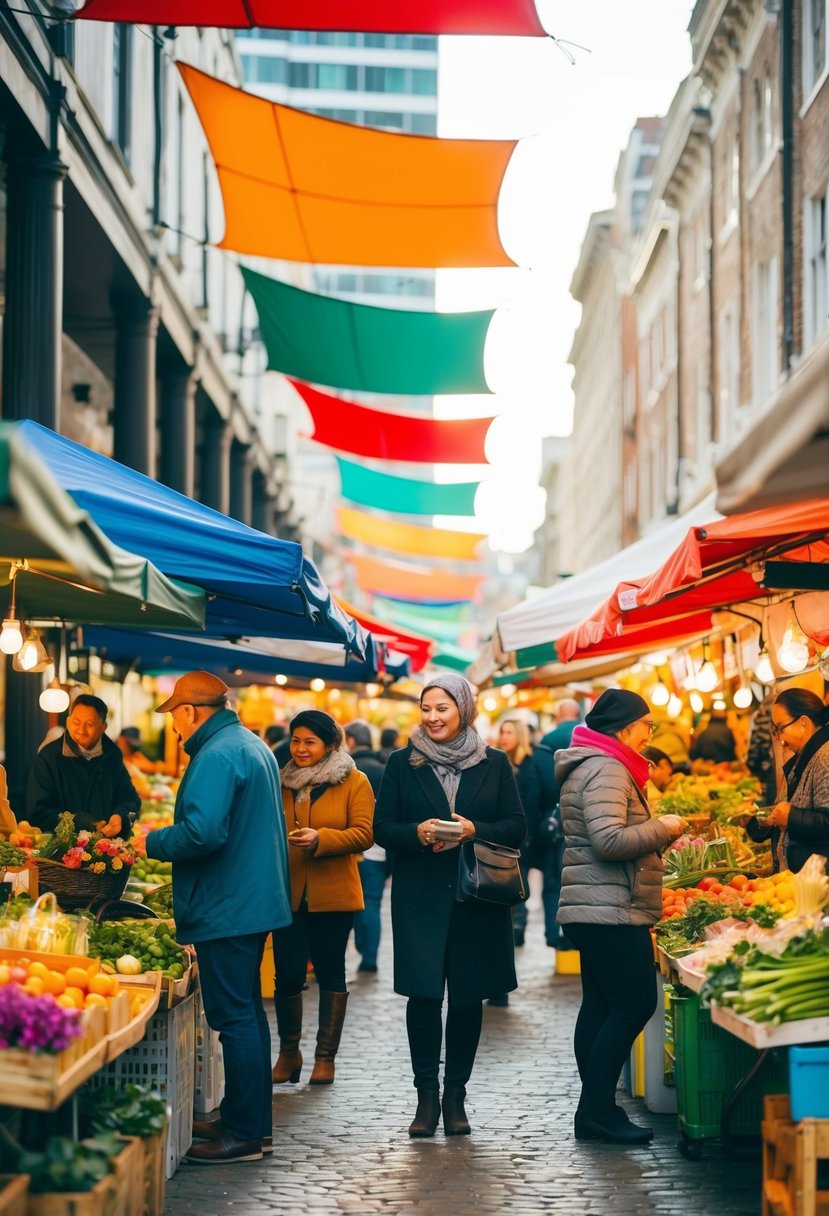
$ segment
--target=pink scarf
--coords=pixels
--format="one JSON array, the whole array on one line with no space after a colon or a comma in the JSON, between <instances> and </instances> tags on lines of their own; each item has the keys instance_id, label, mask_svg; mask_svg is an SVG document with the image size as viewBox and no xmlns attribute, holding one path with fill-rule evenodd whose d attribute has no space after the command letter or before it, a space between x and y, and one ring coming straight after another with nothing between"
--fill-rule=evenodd
<instances>
[{"instance_id":1,"label":"pink scarf","mask_svg":"<svg viewBox=\"0 0 829 1216\"><path fill-rule=\"evenodd\" d=\"M572 747L584 746L593 748L600 751L623 764L630 773L639 789L643 791L649 776L649 761L613 736L606 735L595 731L584 725L578 725L573 732L571 744Z\"/></svg>"}]
</instances>

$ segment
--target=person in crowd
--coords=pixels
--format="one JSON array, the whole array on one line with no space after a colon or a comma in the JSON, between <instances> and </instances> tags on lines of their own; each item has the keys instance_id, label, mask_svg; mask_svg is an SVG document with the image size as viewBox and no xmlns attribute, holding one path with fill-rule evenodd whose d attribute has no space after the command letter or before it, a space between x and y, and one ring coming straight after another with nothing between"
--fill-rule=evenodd
<instances>
[{"instance_id":1,"label":"person in crowd","mask_svg":"<svg viewBox=\"0 0 829 1216\"><path fill-rule=\"evenodd\" d=\"M556 754L556 773L561 785L561 807L565 841L562 895L558 918L581 953L582 1002L575 1030L574 1049L582 1090L575 1118L575 1137L628 1145L649 1142L653 1131L632 1123L614 1100L618 1078L634 1042L656 1008L657 993L650 928L661 917L663 865L660 852L683 831L684 820L674 814L653 819L644 792L649 765L640 752L650 738L653 722L650 706L639 694L627 690L607 689L573 733L571 747Z\"/></svg>"},{"instance_id":2,"label":"person in crowd","mask_svg":"<svg viewBox=\"0 0 829 1216\"><path fill-rule=\"evenodd\" d=\"M0 839L6 839L17 830L17 822L9 801L6 769L0 764Z\"/></svg>"},{"instance_id":3,"label":"person in crowd","mask_svg":"<svg viewBox=\"0 0 829 1216\"><path fill-rule=\"evenodd\" d=\"M470 1133L464 1102L481 1032L483 1000L512 990L517 986L510 909L474 901L456 901L459 853L455 844L436 839L436 830L442 821L452 819L461 825L461 841L480 838L518 849L526 833L526 822L509 762L504 754L487 746L475 729L476 701L472 687L462 676L446 672L426 683L420 697L422 724L412 732L408 746L392 754L385 770L375 817L375 838L392 853L392 914L395 992L407 997L406 1025L418 1103L408 1134L413 1137L433 1136L442 1110L445 1134L460 1135ZM448 989L443 1098L439 1093L439 1069L443 1036L441 1009Z\"/></svg>"},{"instance_id":4,"label":"person in crowd","mask_svg":"<svg viewBox=\"0 0 829 1216\"><path fill-rule=\"evenodd\" d=\"M380 743L379 758L383 763L387 763L389 758L393 751L398 749L400 745L399 738L399 731L397 726L389 726L382 729L380 737Z\"/></svg>"},{"instance_id":5,"label":"person in crowd","mask_svg":"<svg viewBox=\"0 0 829 1216\"><path fill-rule=\"evenodd\" d=\"M658 748L670 758L675 772L690 773L690 762L689 741L685 731L676 722L664 717L657 721L652 738L652 745Z\"/></svg>"},{"instance_id":6,"label":"person in crowd","mask_svg":"<svg viewBox=\"0 0 829 1216\"><path fill-rule=\"evenodd\" d=\"M319 1016L314 1065L309 1084L332 1084L335 1077L335 1059L340 1043L348 998L345 973L345 955L356 912L364 908L357 858L371 847L374 798L368 777L359 770L344 744L343 728L325 711L305 710L296 715L289 726L291 760L282 771L283 804L288 831L292 917L292 924L273 933L276 978L275 1007L281 1048L272 1076L274 1084L299 1081L303 1060L300 1048L303 1014L303 991L309 959L313 965L319 988Z\"/></svg>"},{"instance_id":7,"label":"person in crowd","mask_svg":"<svg viewBox=\"0 0 829 1216\"><path fill-rule=\"evenodd\" d=\"M736 743L733 733L727 724L727 717L725 709L712 709L707 726L695 736L690 749L691 760L702 759L715 763L729 762L736 760Z\"/></svg>"},{"instance_id":8,"label":"person in crowd","mask_svg":"<svg viewBox=\"0 0 829 1216\"><path fill-rule=\"evenodd\" d=\"M746 761L749 771L760 781L762 788L762 800L765 805L773 805L778 799L778 787L782 768L780 744L772 729L772 707L776 695L773 690L766 695L751 717Z\"/></svg>"},{"instance_id":9,"label":"person in crowd","mask_svg":"<svg viewBox=\"0 0 829 1216\"><path fill-rule=\"evenodd\" d=\"M116 739L116 743L128 768L133 768L144 774L153 773L168 773L169 769L163 760L155 761L148 758L141 749L141 738L139 728L132 726L125 726L120 732Z\"/></svg>"},{"instance_id":10,"label":"person in crowd","mask_svg":"<svg viewBox=\"0 0 829 1216\"><path fill-rule=\"evenodd\" d=\"M537 868L543 875L542 900L544 911L546 943L551 948L568 950L574 948L557 923L557 913L560 900L563 846L559 806L560 787L556 777L554 759L556 751L568 747L574 730L580 721L580 708L576 699L566 698L559 701L556 725L542 737L527 762L520 767L517 780L520 797L528 820L528 860L529 868Z\"/></svg>"},{"instance_id":11,"label":"person in crowd","mask_svg":"<svg viewBox=\"0 0 829 1216\"><path fill-rule=\"evenodd\" d=\"M654 746L646 746L641 750L641 754L649 764L649 777L646 787L646 793L649 803L657 801L666 790L673 777L674 771L673 763L668 755L660 749Z\"/></svg>"},{"instance_id":12,"label":"person in crowd","mask_svg":"<svg viewBox=\"0 0 829 1216\"><path fill-rule=\"evenodd\" d=\"M227 708L228 685L211 673L196 670L179 677L171 695L155 712L169 714L189 760L176 796L173 825L149 832L142 847L149 857L172 862L174 914L178 941L195 945L205 1014L209 1025L219 1033L224 1058L225 1090L218 1122L193 1121L193 1144L185 1156L189 1162L222 1164L258 1160L273 1147L270 1029L261 998L260 967L267 934L291 922L287 849L276 760L263 741L242 725L236 712Z\"/></svg>"},{"instance_id":13,"label":"person in crowd","mask_svg":"<svg viewBox=\"0 0 829 1216\"><path fill-rule=\"evenodd\" d=\"M772 707L772 729L777 737L793 754L784 767L789 800L776 802L765 822L785 832L785 857L789 869L797 873L812 853L819 853L829 858L829 710L817 695L805 689L788 688L777 696Z\"/></svg>"},{"instance_id":14,"label":"person in crowd","mask_svg":"<svg viewBox=\"0 0 829 1216\"><path fill-rule=\"evenodd\" d=\"M505 719L500 725L495 746L507 755L517 782L520 782L520 769L528 762L532 753L530 731L526 723L519 719ZM513 928L514 942L516 946L524 946L527 918L527 907L525 901L513 907ZM526 890L529 891L529 854L530 842L528 834L521 846L521 859L519 863L524 880ZM510 1001L507 993L488 999L491 1006L506 1007Z\"/></svg>"},{"instance_id":15,"label":"person in crowd","mask_svg":"<svg viewBox=\"0 0 829 1216\"><path fill-rule=\"evenodd\" d=\"M381 905L387 877L387 862L385 850L375 842L364 854L359 866L359 871L365 907L354 915L354 937L356 949L361 956L358 972L376 973L378 952L381 939ZM367 722L358 719L346 724L344 729L346 745L359 771L363 772L370 783L376 800L385 767L372 750L371 728Z\"/></svg>"},{"instance_id":16,"label":"person in crowd","mask_svg":"<svg viewBox=\"0 0 829 1216\"><path fill-rule=\"evenodd\" d=\"M281 770L290 761L290 743L287 726L280 724L272 724L267 727L265 733L265 741L273 753Z\"/></svg>"},{"instance_id":17,"label":"person in crowd","mask_svg":"<svg viewBox=\"0 0 829 1216\"><path fill-rule=\"evenodd\" d=\"M28 781L26 819L46 832L54 831L61 813L69 810L74 816L76 829L92 830L102 821L110 824L112 834L127 838L131 833L133 820L140 810L141 800L132 783L119 748L106 734L108 710L104 700L90 694L80 694L75 700L66 719L66 726L61 736L42 748L33 762Z\"/></svg>"}]
</instances>

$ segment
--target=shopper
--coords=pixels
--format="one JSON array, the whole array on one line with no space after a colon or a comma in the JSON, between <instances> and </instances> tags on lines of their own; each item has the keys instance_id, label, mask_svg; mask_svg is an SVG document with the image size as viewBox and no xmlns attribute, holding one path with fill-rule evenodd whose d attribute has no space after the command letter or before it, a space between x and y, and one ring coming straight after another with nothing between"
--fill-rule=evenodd
<instances>
[{"instance_id":1,"label":"shopper","mask_svg":"<svg viewBox=\"0 0 829 1216\"><path fill-rule=\"evenodd\" d=\"M381 937L381 907L387 876L387 860L385 850L375 842L364 854L359 864L359 874L363 893L364 907L362 911L356 911L354 919L354 945L362 958L357 972L376 973L378 969L377 960ZM357 767L369 780L375 800L378 795L385 765L372 750L371 729L367 721L356 719L344 727L346 745Z\"/></svg>"},{"instance_id":2,"label":"shopper","mask_svg":"<svg viewBox=\"0 0 829 1216\"><path fill-rule=\"evenodd\" d=\"M412 731L408 747L392 754L385 771L375 819L376 839L393 854L392 905L395 992L408 997L406 1021L418 1105L409 1133L413 1137L433 1136L441 1111L438 1076L443 1035L441 1011L444 995L448 988L442 1125L447 1135L469 1134L470 1128L464 1107L465 1088L472 1071L481 1030L483 1000L516 988L511 917L507 907L457 901L458 849L436 839L436 826L449 818L461 824L463 841L478 837L518 849L526 833L526 824L509 762L503 753L487 747L473 725L477 708L472 687L463 677L451 673L435 677L425 685L420 698L422 725Z\"/></svg>"},{"instance_id":3,"label":"shopper","mask_svg":"<svg viewBox=\"0 0 829 1216\"><path fill-rule=\"evenodd\" d=\"M673 777L674 771L673 763L668 755L659 748L652 746L647 746L641 749L641 754L649 764L649 777L645 790L649 803L657 802L667 789Z\"/></svg>"},{"instance_id":4,"label":"shopper","mask_svg":"<svg viewBox=\"0 0 829 1216\"><path fill-rule=\"evenodd\" d=\"M295 716L289 727L291 760L282 771L283 803L288 832L291 889L292 923L273 933L276 980L275 1007L281 1047L272 1075L273 1083L298 1082L303 1061L299 1045L302 1031L303 991L308 961L312 961L319 988L319 1017L314 1066L309 1084L331 1084L335 1077L335 1058L339 1047L348 999L345 975L345 952L356 912L364 907L357 857L371 847L374 798L368 778L359 771L344 745L343 730L332 716L322 711L308 709Z\"/></svg>"},{"instance_id":5,"label":"shopper","mask_svg":"<svg viewBox=\"0 0 829 1216\"><path fill-rule=\"evenodd\" d=\"M656 1008L657 993L650 928L661 916L662 861L659 852L681 833L685 822L675 814L652 819L644 792L649 766L641 754L654 725L649 704L633 691L610 689L601 694L582 725L574 730L571 747L556 754L556 773L561 785L561 807L565 841L562 895L558 919L581 953L582 1003L575 1030L574 1050L582 1086L575 1122L575 1137L629 1145L649 1142L653 1131L632 1123L615 1101L616 1082L636 1038Z\"/></svg>"},{"instance_id":6,"label":"shopper","mask_svg":"<svg viewBox=\"0 0 829 1216\"><path fill-rule=\"evenodd\" d=\"M146 855L173 863L174 913L178 940L195 945L207 1024L218 1031L223 1050L225 1089L218 1122L193 1121L193 1136L206 1142L193 1145L185 1156L190 1162L223 1164L261 1159L263 1151L272 1151L271 1041L261 997L260 966L267 933L290 922L287 852L276 761L265 743L242 725L236 713L226 707L229 689L222 680L203 670L180 676L170 697L156 710L168 714L190 760L177 793L173 825L150 832L146 838Z\"/></svg>"},{"instance_id":7,"label":"shopper","mask_svg":"<svg viewBox=\"0 0 829 1216\"><path fill-rule=\"evenodd\" d=\"M380 737L380 750L378 754L382 763L387 763L389 758L393 751L398 749L400 745L399 731L396 726L387 726L382 729Z\"/></svg>"},{"instance_id":8,"label":"shopper","mask_svg":"<svg viewBox=\"0 0 829 1216\"><path fill-rule=\"evenodd\" d=\"M691 760L702 759L714 763L724 763L736 760L736 743L733 733L727 724L726 710L712 709L707 726L695 736L690 749Z\"/></svg>"},{"instance_id":9,"label":"shopper","mask_svg":"<svg viewBox=\"0 0 829 1216\"><path fill-rule=\"evenodd\" d=\"M118 746L106 735L108 708L103 700L91 694L80 694L75 700L66 720L66 728L60 736L40 750L31 767L27 792L27 821L47 832L53 831L62 812L72 812L77 830L94 830L97 823L114 819L113 827L121 837L129 837L133 820L140 810L141 800L132 783Z\"/></svg>"},{"instance_id":10,"label":"shopper","mask_svg":"<svg viewBox=\"0 0 829 1216\"><path fill-rule=\"evenodd\" d=\"M520 791L520 772L523 766L531 761L531 740L529 727L521 719L505 719L500 724L497 738L496 747L507 755ZM521 902L512 909L514 944L519 947L524 945L527 920L527 902ZM522 844L520 866L526 889L529 890L529 861L528 850L530 845L529 832ZM505 993L489 999L489 1005L501 1007L508 1007L509 995Z\"/></svg>"},{"instance_id":11,"label":"shopper","mask_svg":"<svg viewBox=\"0 0 829 1216\"><path fill-rule=\"evenodd\" d=\"M778 695L771 709L773 731L782 744L795 754L783 765L789 798L774 805L765 823L786 831L785 854L789 869L797 873L812 853L819 853L829 858L829 710L815 693L799 688L789 688Z\"/></svg>"}]
</instances>

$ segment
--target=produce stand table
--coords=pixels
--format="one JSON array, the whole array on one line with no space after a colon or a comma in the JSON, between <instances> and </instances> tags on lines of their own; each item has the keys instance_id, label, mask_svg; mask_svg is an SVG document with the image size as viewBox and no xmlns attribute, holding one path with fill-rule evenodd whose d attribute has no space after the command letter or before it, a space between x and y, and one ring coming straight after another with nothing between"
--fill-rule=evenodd
<instances>
[{"instance_id":1,"label":"produce stand table","mask_svg":"<svg viewBox=\"0 0 829 1216\"><path fill-rule=\"evenodd\" d=\"M758 1049L813 1043L829 1040L829 1018L817 1018L794 1021L774 1026L768 1023L758 1023L716 1003L712 1005L711 1014L713 1022L744 1042Z\"/></svg>"},{"instance_id":2,"label":"produce stand table","mask_svg":"<svg viewBox=\"0 0 829 1216\"><path fill-rule=\"evenodd\" d=\"M100 1007L85 1011L83 1021L84 1033L59 1054L34 1053L14 1048L0 1051L0 1105L5 1105L43 1111L54 1111L76 1091L80 1085L101 1068L106 1061L107 1045L105 1014Z\"/></svg>"},{"instance_id":3,"label":"produce stand table","mask_svg":"<svg viewBox=\"0 0 829 1216\"><path fill-rule=\"evenodd\" d=\"M829 1190L818 1188L818 1162L829 1158L829 1119L804 1119L797 1123L791 1121L788 1099L782 1095L766 1097L762 1129L763 1139L763 1185L762 1216L829 1216Z\"/></svg>"}]
</instances>

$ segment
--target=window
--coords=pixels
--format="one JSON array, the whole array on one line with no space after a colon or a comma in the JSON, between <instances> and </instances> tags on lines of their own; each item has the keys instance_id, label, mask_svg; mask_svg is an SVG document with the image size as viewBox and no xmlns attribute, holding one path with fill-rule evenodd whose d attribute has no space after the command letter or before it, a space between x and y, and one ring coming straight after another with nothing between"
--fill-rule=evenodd
<instances>
[{"instance_id":1,"label":"window","mask_svg":"<svg viewBox=\"0 0 829 1216\"><path fill-rule=\"evenodd\" d=\"M437 91L437 72L434 70L420 69L411 69L411 93L418 95L436 96Z\"/></svg>"},{"instance_id":2,"label":"window","mask_svg":"<svg viewBox=\"0 0 829 1216\"><path fill-rule=\"evenodd\" d=\"M401 93L406 92L406 71L402 68L366 67L365 72L365 88L367 92L382 92Z\"/></svg>"},{"instance_id":3,"label":"window","mask_svg":"<svg viewBox=\"0 0 829 1216\"><path fill-rule=\"evenodd\" d=\"M358 67L354 65L347 65L322 63L316 66L316 87L320 89L353 91L358 88Z\"/></svg>"},{"instance_id":4,"label":"window","mask_svg":"<svg viewBox=\"0 0 829 1216\"><path fill-rule=\"evenodd\" d=\"M410 117L410 129L413 133L425 135L436 135L436 116L432 114L412 114Z\"/></svg>"},{"instance_id":5,"label":"window","mask_svg":"<svg viewBox=\"0 0 829 1216\"><path fill-rule=\"evenodd\" d=\"M804 347L810 347L827 328L829 307L829 255L827 251L827 210L829 206L829 193L820 197L807 200L804 230Z\"/></svg>"},{"instance_id":6,"label":"window","mask_svg":"<svg viewBox=\"0 0 829 1216\"><path fill-rule=\"evenodd\" d=\"M778 373L777 297L777 260L775 256L755 266L753 281L752 360L752 401L755 406L762 406L776 387Z\"/></svg>"},{"instance_id":7,"label":"window","mask_svg":"<svg viewBox=\"0 0 829 1216\"><path fill-rule=\"evenodd\" d=\"M740 387L741 355L739 316L737 308L730 308L723 313L720 324L720 347L718 363L719 377L719 437L727 442L734 435L740 402Z\"/></svg>"},{"instance_id":8,"label":"window","mask_svg":"<svg viewBox=\"0 0 829 1216\"><path fill-rule=\"evenodd\" d=\"M290 62L288 72L288 82L290 87L295 88L309 88L314 87L314 70L316 65L303 62Z\"/></svg>"},{"instance_id":9,"label":"window","mask_svg":"<svg viewBox=\"0 0 829 1216\"><path fill-rule=\"evenodd\" d=\"M803 10L804 32L803 61L803 93L808 96L812 91L825 70L826 64L826 52L827 0L804 0Z\"/></svg>"},{"instance_id":10,"label":"window","mask_svg":"<svg viewBox=\"0 0 829 1216\"><path fill-rule=\"evenodd\" d=\"M772 85L770 71L766 69L764 77L755 79L753 89L752 126L753 163L755 168L759 167L772 147L773 137L773 102Z\"/></svg>"},{"instance_id":11,"label":"window","mask_svg":"<svg viewBox=\"0 0 829 1216\"><path fill-rule=\"evenodd\" d=\"M404 127L404 115L399 112L371 111L364 111L364 121L366 125L399 131Z\"/></svg>"},{"instance_id":12,"label":"window","mask_svg":"<svg viewBox=\"0 0 829 1216\"><path fill-rule=\"evenodd\" d=\"M287 83L288 67L285 58L259 55L242 54L242 60L243 72L246 83Z\"/></svg>"},{"instance_id":13,"label":"window","mask_svg":"<svg viewBox=\"0 0 829 1216\"><path fill-rule=\"evenodd\" d=\"M118 23L113 26L113 111L112 138L121 150L125 162L129 165L131 154L131 99L132 57L132 27L127 24Z\"/></svg>"},{"instance_id":14,"label":"window","mask_svg":"<svg viewBox=\"0 0 829 1216\"><path fill-rule=\"evenodd\" d=\"M739 194L740 190L739 177L739 151L736 138L731 141L730 149L726 157L725 168L725 223L733 225L738 222L739 214Z\"/></svg>"}]
</instances>

